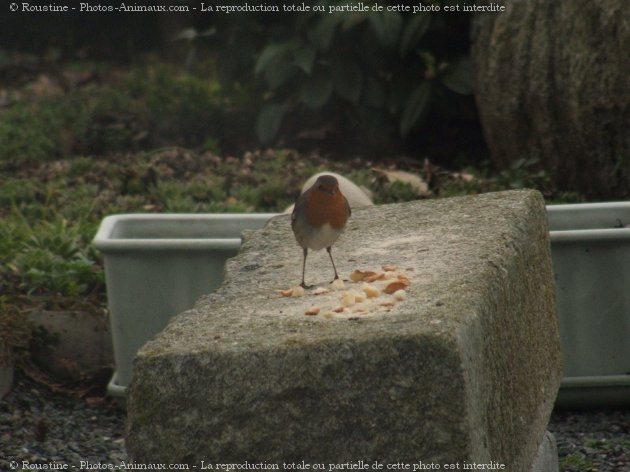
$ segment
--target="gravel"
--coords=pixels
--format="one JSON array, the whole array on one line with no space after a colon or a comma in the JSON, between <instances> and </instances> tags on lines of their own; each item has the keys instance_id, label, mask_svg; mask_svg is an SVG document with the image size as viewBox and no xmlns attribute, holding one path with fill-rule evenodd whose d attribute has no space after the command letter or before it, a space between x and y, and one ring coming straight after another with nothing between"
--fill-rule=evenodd
<instances>
[{"instance_id":1,"label":"gravel","mask_svg":"<svg viewBox=\"0 0 630 472\"><path fill-rule=\"evenodd\" d=\"M0 471L31 470L53 462L67 464L69 468L100 470L112 466L123 470L120 463L127 460L124 444L124 431L125 413L110 402L93 399L89 401L51 392L48 388L32 381L23 376L18 376L12 390L0 403ZM562 471L630 472L630 410L613 410L609 411L556 411L552 416L549 428L556 437Z\"/></svg>"},{"instance_id":2,"label":"gravel","mask_svg":"<svg viewBox=\"0 0 630 472\"><path fill-rule=\"evenodd\" d=\"M559 411L554 412L551 418L549 429L556 437L560 462L560 471L630 472L630 409L620 410Z\"/></svg>"},{"instance_id":3,"label":"gravel","mask_svg":"<svg viewBox=\"0 0 630 472\"><path fill-rule=\"evenodd\" d=\"M92 401L95 405L91 406L83 399L52 393L49 389L22 376L18 376L11 391L0 403L0 471L28 469L35 464L43 465L55 462L79 469L88 469L89 465L107 464L118 465L127 458L124 447L124 431L125 413L109 402Z\"/></svg>"}]
</instances>

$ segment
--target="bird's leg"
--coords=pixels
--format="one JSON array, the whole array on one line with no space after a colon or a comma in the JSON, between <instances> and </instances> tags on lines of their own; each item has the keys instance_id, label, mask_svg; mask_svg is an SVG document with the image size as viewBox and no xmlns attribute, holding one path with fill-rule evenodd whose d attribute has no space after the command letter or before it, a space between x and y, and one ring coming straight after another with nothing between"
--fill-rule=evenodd
<instances>
[{"instance_id":1,"label":"bird's leg","mask_svg":"<svg viewBox=\"0 0 630 472\"><path fill-rule=\"evenodd\" d=\"M311 288L313 286L307 286L305 283L305 267L308 251L307 247L303 248L303 266L302 277L302 281L300 285L305 289Z\"/></svg>"},{"instance_id":2,"label":"bird's leg","mask_svg":"<svg viewBox=\"0 0 630 472\"><path fill-rule=\"evenodd\" d=\"M333 281L340 278L337 272L331 252L331 246L330 246L326 248L326 249L330 258L334 271L334 277Z\"/></svg>"}]
</instances>

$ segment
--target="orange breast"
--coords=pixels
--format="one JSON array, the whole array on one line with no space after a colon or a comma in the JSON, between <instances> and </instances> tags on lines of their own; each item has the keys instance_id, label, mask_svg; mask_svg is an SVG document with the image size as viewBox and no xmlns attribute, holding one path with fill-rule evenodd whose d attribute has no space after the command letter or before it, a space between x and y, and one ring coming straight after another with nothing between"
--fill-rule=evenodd
<instances>
[{"instance_id":1,"label":"orange breast","mask_svg":"<svg viewBox=\"0 0 630 472\"><path fill-rule=\"evenodd\" d=\"M340 229L344 227L348 218L348 214L347 203L345 197L339 191L332 195L324 192L314 191L307 194L307 203L305 209L306 217L309 223L314 226L320 226L327 223L336 229Z\"/></svg>"}]
</instances>

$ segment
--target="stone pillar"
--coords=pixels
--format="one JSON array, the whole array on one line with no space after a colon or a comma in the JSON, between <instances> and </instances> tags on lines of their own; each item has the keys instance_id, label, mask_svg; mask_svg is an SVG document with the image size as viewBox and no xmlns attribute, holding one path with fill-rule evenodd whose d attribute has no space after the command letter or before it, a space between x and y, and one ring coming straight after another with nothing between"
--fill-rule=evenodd
<instances>
[{"instance_id":1,"label":"stone pillar","mask_svg":"<svg viewBox=\"0 0 630 472\"><path fill-rule=\"evenodd\" d=\"M307 277L318 286L299 297L282 296L278 291L298 284L301 276L301 251L293 237L288 216L275 217L264 229L248 234L239 255L228 262L225 281L217 291L200 299L194 308L175 317L167 328L138 352L129 396L128 451L135 462L188 463L197 467L233 462L246 467L284 463L335 464L378 470L376 463L420 466L487 464L486 470L530 471L535 464L561 379L561 359L546 213L543 199L536 191L511 191L467 197L421 201L356 210L333 251L339 272L347 279L357 269L381 292L368 299L363 281L347 280L342 290L328 290L332 272L326 251L308 255ZM402 282L403 291L394 296L384 293L391 282Z\"/></svg>"}]
</instances>

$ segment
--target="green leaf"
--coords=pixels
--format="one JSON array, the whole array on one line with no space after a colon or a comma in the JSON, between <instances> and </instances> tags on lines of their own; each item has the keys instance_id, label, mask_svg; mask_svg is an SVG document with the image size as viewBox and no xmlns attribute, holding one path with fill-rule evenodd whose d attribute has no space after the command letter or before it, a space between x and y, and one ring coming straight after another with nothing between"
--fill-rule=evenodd
<instances>
[{"instance_id":1,"label":"green leaf","mask_svg":"<svg viewBox=\"0 0 630 472\"><path fill-rule=\"evenodd\" d=\"M332 15L323 16L315 28L309 30L308 35L309 39L313 45L315 45L318 50L325 51L329 49L332 43L333 37L340 22L344 21L345 16L341 14L330 14Z\"/></svg>"},{"instance_id":2,"label":"green leaf","mask_svg":"<svg viewBox=\"0 0 630 472\"><path fill-rule=\"evenodd\" d=\"M443 84L451 90L457 93L465 95L469 95L473 93L473 88L472 84L473 76L473 70L470 58L467 57L461 58L450 63L444 74L441 78Z\"/></svg>"},{"instance_id":3,"label":"green leaf","mask_svg":"<svg viewBox=\"0 0 630 472\"><path fill-rule=\"evenodd\" d=\"M409 96L410 91L412 87L408 80L404 80L402 77L393 79L389 86L389 91L387 107L389 113L393 114L397 114L406 102Z\"/></svg>"},{"instance_id":4,"label":"green leaf","mask_svg":"<svg viewBox=\"0 0 630 472\"><path fill-rule=\"evenodd\" d=\"M256 131L258 139L263 143L266 144L270 143L276 136L280 126L286 110L285 104L272 103L265 106L258 114L256 122Z\"/></svg>"},{"instance_id":5,"label":"green leaf","mask_svg":"<svg viewBox=\"0 0 630 472\"><path fill-rule=\"evenodd\" d=\"M333 81L330 74L318 74L307 81L300 90L300 100L307 106L314 109L321 108L329 99L333 91Z\"/></svg>"},{"instance_id":6,"label":"green leaf","mask_svg":"<svg viewBox=\"0 0 630 472\"><path fill-rule=\"evenodd\" d=\"M296 74L297 70L293 62L290 58L289 54L296 49L296 44L292 41L281 43L274 43L267 46L261 53L256 63L255 70L256 75L263 73L266 80L270 88L275 89L286 83Z\"/></svg>"},{"instance_id":7,"label":"green leaf","mask_svg":"<svg viewBox=\"0 0 630 472\"><path fill-rule=\"evenodd\" d=\"M399 53L402 57L406 56L418 43L428 29L431 22L431 16L429 12L422 12L414 15L404 28L401 37Z\"/></svg>"},{"instance_id":8,"label":"green leaf","mask_svg":"<svg viewBox=\"0 0 630 472\"><path fill-rule=\"evenodd\" d=\"M258 75L272 67L285 56L287 55L289 51L293 48L293 44L289 41L284 43L272 43L265 47L258 58L255 67L255 74Z\"/></svg>"},{"instance_id":9,"label":"green leaf","mask_svg":"<svg viewBox=\"0 0 630 472\"><path fill-rule=\"evenodd\" d=\"M361 94L363 81L363 72L355 63L349 62L338 62L333 69L333 74L335 90L339 96L353 103L358 103Z\"/></svg>"},{"instance_id":10,"label":"green leaf","mask_svg":"<svg viewBox=\"0 0 630 472\"><path fill-rule=\"evenodd\" d=\"M365 95L364 100L365 104L373 108L382 109L385 105L385 93L383 85L378 81L370 76L365 84L365 88L364 93Z\"/></svg>"},{"instance_id":11,"label":"green leaf","mask_svg":"<svg viewBox=\"0 0 630 472\"><path fill-rule=\"evenodd\" d=\"M419 120L422 115L427 112L430 101L431 91L431 85L429 81L423 81L411 94L406 106L403 111L400 124L400 133L404 136L408 134L409 132Z\"/></svg>"},{"instance_id":12,"label":"green leaf","mask_svg":"<svg viewBox=\"0 0 630 472\"><path fill-rule=\"evenodd\" d=\"M293 53L295 64L300 68L307 74L311 74L316 56L316 50L309 46L302 46L295 49Z\"/></svg>"},{"instance_id":13,"label":"green leaf","mask_svg":"<svg viewBox=\"0 0 630 472\"><path fill-rule=\"evenodd\" d=\"M348 31L352 29L362 23L368 18L369 14L363 13L358 13L347 13L347 17L341 26L342 31Z\"/></svg>"},{"instance_id":14,"label":"green leaf","mask_svg":"<svg viewBox=\"0 0 630 472\"><path fill-rule=\"evenodd\" d=\"M271 89L276 89L283 85L295 76L298 70L296 66L292 62L287 60L288 61L277 61L273 67L268 67L264 73L265 78L268 84Z\"/></svg>"},{"instance_id":15,"label":"green leaf","mask_svg":"<svg viewBox=\"0 0 630 472\"><path fill-rule=\"evenodd\" d=\"M369 15L370 25L378 38L381 45L385 47L392 47L398 40L403 23L402 17L399 13L393 12L376 12Z\"/></svg>"}]
</instances>

